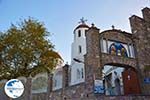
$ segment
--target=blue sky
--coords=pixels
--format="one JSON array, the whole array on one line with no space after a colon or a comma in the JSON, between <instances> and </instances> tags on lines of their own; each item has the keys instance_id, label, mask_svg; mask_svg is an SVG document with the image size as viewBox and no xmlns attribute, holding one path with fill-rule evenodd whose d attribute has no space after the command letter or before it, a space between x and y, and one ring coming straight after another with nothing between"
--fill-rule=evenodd
<instances>
[{"instance_id":1,"label":"blue sky","mask_svg":"<svg viewBox=\"0 0 150 100\"><path fill-rule=\"evenodd\" d=\"M130 26L128 18L132 15L135 14L139 16L142 16L141 11L145 6L150 7L150 0L0 0L0 31L4 31L8 29L11 23L15 23L17 22L21 19L28 18L29 16L39 20L40 21L44 22L45 25L49 32L53 33L52 37L50 38L55 45L56 50L59 52L64 59L65 63L66 61L70 62L71 52L71 44L73 40L73 32L74 28L78 25L79 20L81 17L85 17L88 21L87 24L95 23L95 24L101 31L105 30L110 29L113 24L117 29L121 29L124 31L130 32Z\"/></svg>"}]
</instances>

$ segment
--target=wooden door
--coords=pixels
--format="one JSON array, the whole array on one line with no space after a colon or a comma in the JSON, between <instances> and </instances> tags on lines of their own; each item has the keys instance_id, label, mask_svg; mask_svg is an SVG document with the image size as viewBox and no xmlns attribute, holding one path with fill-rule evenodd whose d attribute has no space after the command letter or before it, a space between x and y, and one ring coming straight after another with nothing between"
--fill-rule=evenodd
<instances>
[{"instance_id":1,"label":"wooden door","mask_svg":"<svg viewBox=\"0 0 150 100\"><path fill-rule=\"evenodd\" d=\"M139 82L138 78L137 73L135 70L130 68L131 69L126 70L123 72L122 73L123 81L124 93L125 95L136 94L140 94L141 93L140 88Z\"/></svg>"}]
</instances>

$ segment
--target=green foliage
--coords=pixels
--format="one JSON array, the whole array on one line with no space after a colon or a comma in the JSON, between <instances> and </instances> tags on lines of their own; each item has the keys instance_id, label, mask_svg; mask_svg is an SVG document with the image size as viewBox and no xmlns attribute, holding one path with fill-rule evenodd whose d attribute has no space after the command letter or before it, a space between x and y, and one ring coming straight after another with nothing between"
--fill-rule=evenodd
<instances>
[{"instance_id":1,"label":"green foliage","mask_svg":"<svg viewBox=\"0 0 150 100\"><path fill-rule=\"evenodd\" d=\"M62 59L61 58L58 53L57 54L54 50L54 46L51 42L46 39L50 34L46 29L42 23L38 21L31 18L22 21L17 25L12 24L10 28L0 36L0 79L7 79L16 78L20 76L24 76L28 77L28 76L37 74L37 73L46 71L46 72L50 73L57 64L58 63L58 59Z\"/></svg>"}]
</instances>

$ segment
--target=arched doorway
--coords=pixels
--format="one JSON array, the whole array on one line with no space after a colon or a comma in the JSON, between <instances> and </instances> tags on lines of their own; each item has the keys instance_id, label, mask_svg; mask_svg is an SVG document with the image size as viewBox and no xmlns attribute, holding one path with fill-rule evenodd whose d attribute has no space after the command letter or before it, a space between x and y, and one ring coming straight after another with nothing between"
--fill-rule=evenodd
<instances>
[{"instance_id":1,"label":"arched doorway","mask_svg":"<svg viewBox=\"0 0 150 100\"><path fill-rule=\"evenodd\" d=\"M105 95L123 95L138 94L140 93L140 89L137 73L135 69L133 67L125 65L117 64L106 64L105 66L104 64L103 71L103 79L105 90Z\"/></svg>"}]
</instances>

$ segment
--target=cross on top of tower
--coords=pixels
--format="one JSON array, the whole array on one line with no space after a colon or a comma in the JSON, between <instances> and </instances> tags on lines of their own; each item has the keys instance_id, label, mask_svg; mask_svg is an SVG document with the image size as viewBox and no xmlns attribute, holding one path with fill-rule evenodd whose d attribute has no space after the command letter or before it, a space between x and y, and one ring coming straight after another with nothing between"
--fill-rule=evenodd
<instances>
[{"instance_id":1,"label":"cross on top of tower","mask_svg":"<svg viewBox=\"0 0 150 100\"><path fill-rule=\"evenodd\" d=\"M83 17L81 18L79 23L84 24L86 24L84 23L88 20L83 18L85 17Z\"/></svg>"}]
</instances>

